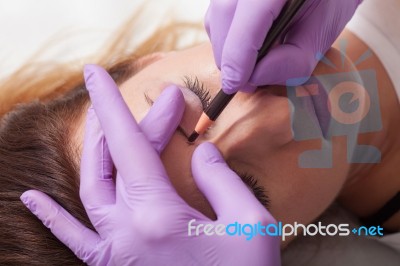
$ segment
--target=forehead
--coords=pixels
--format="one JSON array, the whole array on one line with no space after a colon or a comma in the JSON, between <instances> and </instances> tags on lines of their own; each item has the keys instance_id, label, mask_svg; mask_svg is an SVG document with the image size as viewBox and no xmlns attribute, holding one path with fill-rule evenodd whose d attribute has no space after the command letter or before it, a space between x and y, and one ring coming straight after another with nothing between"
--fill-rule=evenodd
<instances>
[{"instance_id":1,"label":"forehead","mask_svg":"<svg viewBox=\"0 0 400 266\"><path fill-rule=\"evenodd\" d=\"M126 102L128 103L131 110L137 120L141 120L149 108L144 98L144 93L154 100L167 85L174 84L183 86L185 76L193 78L197 77L207 88L211 90L220 88L220 78L219 71L215 64L211 47L209 44L203 44L181 51L166 53L166 56L154 62L146 67L138 73L130 78L120 86L121 92Z\"/></svg>"},{"instance_id":2,"label":"forehead","mask_svg":"<svg viewBox=\"0 0 400 266\"><path fill-rule=\"evenodd\" d=\"M211 92L220 88L220 80L219 71L215 64L211 47L209 44L203 44L186 50L168 53L163 57L155 61L130 78L119 87L124 99L137 121L142 120L150 108L149 104L145 99L145 94L152 100L156 100L163 89L170 84L175 84L184 87L184 80L185 76L192 78L198 78ZM178 134L174 134L166 148L162 153L162 160L173 185L177 190L180 196L196 209L201 210L207 210L206 213L212 216L212 212L208 206L204 198L197 188L191 175L190 162L195 146L188 146L186 139ZM188 103L188 98L183 90L186 102L185 113L183 119L187 118L197 122L194 118L193 106Z\"/></svg>"}]
</instances>

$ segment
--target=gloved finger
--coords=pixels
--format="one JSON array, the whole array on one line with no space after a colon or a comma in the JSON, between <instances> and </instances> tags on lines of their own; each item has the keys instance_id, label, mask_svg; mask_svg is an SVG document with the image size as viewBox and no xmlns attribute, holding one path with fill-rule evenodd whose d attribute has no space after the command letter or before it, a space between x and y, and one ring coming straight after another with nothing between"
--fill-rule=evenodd
<instances>
[{"instance_id":1,"label":"gloved finger","mask_svg":"<svg viewBox=\"0 0 400 266\"><path fill-rule=\"evenodd\" d=\"M164 89L164 90L154 103L149 112L140 123L140 128L152 145L155 150L159 153L161 153L176 130L182 118L185 106L185 103L182 92L176 85L172 85Z\"/></svg>"},{"instance_id":2,"label":"gloved finger","mask_svg":"<svg viewBox=\"0 0 400 266\"><path fill-rule=\"evenodd\" d=\"M236 11L223 48L221 68L222 82L223 91L229 94L233 93L244 87L249 80L255 66L258 53L273 22L279 14L286 1L279 0L269 1L253 1L239 0Z\"/></svg>"},{"instance_id":3,"label":"gloved finger","mask_svg":"<svg viewBox=\"0 0 400 266\"><path fill-rule=\"evenodd\" d=\"M218 220L231 218L246 217L251 214L258 213L266 213L265 209L255 197L237 174L231 170L224 160L221 154L213 144L205 142L197 147L192 158L192 173L195 181L199 189L206 197L217 215Z\"/></svg>"},{"instance_id":4,"label":"gloved finger","mask_svg":"<svg viewBox=\"0 0 400 266\"><path fill-rule=\"evenodd\" d=\"M317 54L325 54L342 30L347 22L351 17L356 7L354 1L343 1L343 4L338 4L338 1L321 1L306 1L298 19L285 35L284 44L277 46L269 52L257 66L251 77L250 82L259 85L285 85L289 79L310 77L318 62ZM321 16L325 17L324 23L316 27L316 21L319 21ZM343 5L347 6L344 13ZM336 14L334 17L328 14Z\"/></svg>"},{"instance_id":5,"label":"gloved finger","mask_svg":"<svg viewBox=\"0 0 400 266\"><path fill-rule=\"evenodd\" d=\"M100 235L102 235L101 228L99 225L100 222L104 222L105 212L105 207L115 203L115 185L113 179L113 163L108 148L105 137L95 113L94 109L90 107L87 113L85 134L81 161L80 178L80 198L92 223Z\"/></svg>"},{"instance_id":6,"label":"gloved finger","mask_svg":"<svg viewBox=\"0 0 400 266\"><path fill-rule=\"evenodd\" d=\"M124 180L127 189L133 189L136 182L148 181L148 177L156 178L165 178L166 173L158 154L142 132L125 102L117 86L109 74L101 67L94 65L86 65L84 71L86 86L89 92L92 102L94 108L106 138L113 161Z\"/></svg>"},{"instance_id":7,"label":"gloved finger","mask_svg":"<svg viewBox=\"0 0 400 266\"><path fill-rule=\"evenodd\" d=\"M309 77L314 69L318 61L309 58L315 58L315 55L300 46L288 44L283 44L273 49L259 62L250 79L250 82L259 86L264 85L286 85L287 81L294 78L300 78Z\"/></svg>"},{"instance_id":8,"label":"gloved finger","mask_svg":"<svg viewBox=\"0 0 400 266\"><path fill-rule=\"evenodd\" d=\"M224 47L225 41L232 23L236 9L237 4L237 0L212 0L210 4L206 17L206 27L210 40L212 44L214 57L217 67L221 70L221 59Z\"/></svg>"},{"instance_id":9,"label":"gloved finger","mask_svg":"<svg viewBox=\"0 0 400 266\"><path fill-rule=\"evenodd\" d=\"M89 255L93 253L101 240L97 234L84 226L75 218L51 198L42 192L34 190L28 190L21 195L21 200L31 212L39 218L47 228L49 228L54 235L74 252L76 256L82 260L87 259Z\"/></svg>"}]
</instances>

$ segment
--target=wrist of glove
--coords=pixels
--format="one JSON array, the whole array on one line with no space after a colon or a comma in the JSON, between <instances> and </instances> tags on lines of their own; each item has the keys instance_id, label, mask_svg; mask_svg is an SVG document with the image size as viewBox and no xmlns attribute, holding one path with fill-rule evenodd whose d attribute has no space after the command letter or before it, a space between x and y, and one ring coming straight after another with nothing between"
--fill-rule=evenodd
<instances>
[{"instance_id":1,"label":"wrist of glove","mask_svg":"<svg viewBox=\"0 0 400 266\"><path fill-rule=\"evenodd\" d=\"M269 53L255 66L257 54L273 22L279 14L287 0L269 1L257 1L235 0L231 1L211 0L205 19L205 26L212 45L216 64L221 70L223 91L230 94L238 91L253 92L257 86L266 85L286 85L288 79L309 77L317 64L321 55L325 54L350 20L361 1L357 0L308 0L293 21L278 45L271 49Z\"/></svg>"}]
</instances>

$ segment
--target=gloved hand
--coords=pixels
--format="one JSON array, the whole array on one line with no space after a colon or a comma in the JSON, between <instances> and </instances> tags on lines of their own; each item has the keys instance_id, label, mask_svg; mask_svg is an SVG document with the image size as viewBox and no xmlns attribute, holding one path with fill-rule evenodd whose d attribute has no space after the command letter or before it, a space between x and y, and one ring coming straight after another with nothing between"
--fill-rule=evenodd
<instances>
[{"instance_id":1,"label":"gloved hand","mask_svg":"<svg viewBox=\"0 0 400 266\"><path fill-rule=\"evenodd\" d=\"M353 15L357 7L363 0L308 0L295 18L286 34L282 38L282 42L271 50L254 68L258 52L273 22L277 17L287 0L270 0L258 1L236 0L211 0L205 19L205 26L212 45L216 63L222 74L222 87L225 93L233 93L238 91L253 92L257 86L266 85L286 85L286 81L291 78L301 78L310 76L320 58L331 46Z\"/></svg>"},{"instance_id":2,"label":"gloved hand","mask_svg":"<svg viewBox=\"0 0 400 266\"><path fill-rule=\"evenodd\" d=\"M204 232L195 237L196 229L192 230L192 236L188 236L189 222L194 219L192 226L202 223L209 226L222 223L243 222L253 224L260 222L264 224L275 223L274 219L258 201L241 180L227 165L214 145L207 143L202 144L195 151L192 162L193 175L199 188L207 198L217 214L217 221L213 221L191 207L177 194L168 177L159 155L178 125L184 108L184 101L181 91L174 86L167 88L157 100L142 123L138 126L110 76L100 67L92 65L85 67L85 78L94 109L90 108L87 115L87 121L81 165L80 196L89 218L97 232L92 231L84 226L48 196L38 191L27 191L20 197L26 206L65 244L81 259L90 265L274 265L280 265L279 237L258 236L249 241L243 236L207 236ZM113 165L114 161L117 171L116 186L112 179Z\"/></svg>"}]
</instances>

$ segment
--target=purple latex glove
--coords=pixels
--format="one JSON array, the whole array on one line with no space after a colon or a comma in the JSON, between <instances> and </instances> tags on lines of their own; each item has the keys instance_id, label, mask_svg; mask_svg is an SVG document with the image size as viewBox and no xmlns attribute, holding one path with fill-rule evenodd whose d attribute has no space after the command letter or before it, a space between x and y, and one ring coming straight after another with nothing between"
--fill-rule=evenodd
<instances>
[{"instance_id":1,"label":"purple latex glove","mask_svg":"<svg viewBox=\"0 0 400 266\"><path fill-rule=\"evenodd\" d=\"M282 38L282 42L271 50L254 68L258 52L273 22L277 17L287 0L262 0L258 1L238 0L211 0L205 19L205 26L213 48L216 63L222 74L222 87L225 92L230 94L238 91L253 92L257 86L266 85L286 85L286 81L291 78L300 78L310 76L316 65L321 55L326 53L353 15L357 7L363 0L308 0L304 5L298 16L296 16L288 31Z\"/></svg>"},{"instance_id":2,"label":"purple latex glove","mask_svg":"<svg viewBox=\"0 0 400 266\"><path fill-rule=\"evenodd\" d=\"M211 220L190 206L177 194L168 177L159 155L178 125L184 109L184 101L181 91L174 86L167 88L157 100L142 123L138 126L111 77L101 68L95 65L85 66L85 78L93 106L88 112L81 167L80 196L89 218L97 232L92 231L84 226L48 196L38 191L31 190L24 193L20 198L24 203L52 232L61 241L66 245L81 259L90 265L267 265L280 265L279 237L258 236L249 241L245 237L219 236L207 236L203 233L198 236L188 236L188 223L193 219L198 223L210 225L238 222L254 224L260 222L264 224L275 223L274 219L258 201L242 181L227 165L214 145L206 142L197 148L192 159L193 176L199 188L207 198L217 214L217 221ZM113 161L117 169L116 186L112 179Z\"/></svg>"}]
</instances>

